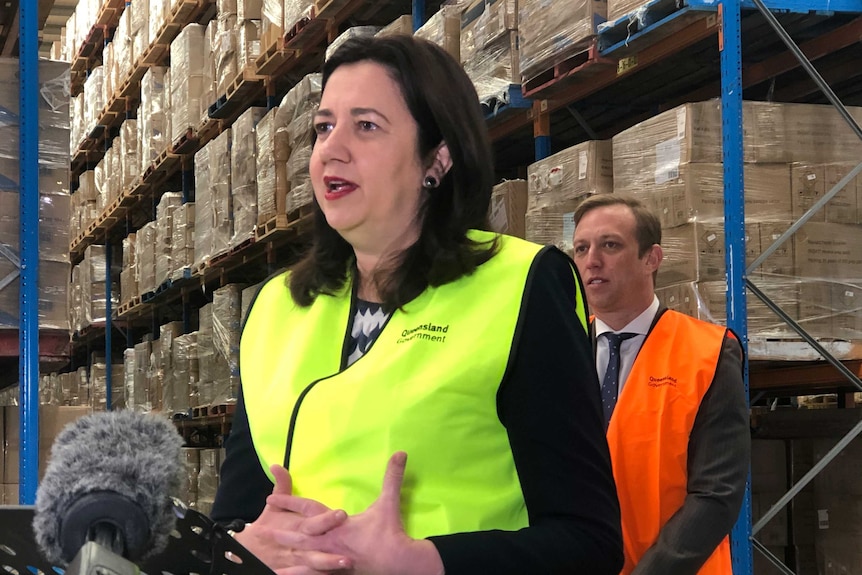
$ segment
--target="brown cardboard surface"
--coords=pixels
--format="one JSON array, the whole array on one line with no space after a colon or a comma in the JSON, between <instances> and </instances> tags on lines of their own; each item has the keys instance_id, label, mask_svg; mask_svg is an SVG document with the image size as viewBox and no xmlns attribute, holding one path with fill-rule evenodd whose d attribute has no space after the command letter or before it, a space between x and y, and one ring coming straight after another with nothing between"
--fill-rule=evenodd
<instances>
[{"instance_id":1,"label":"brown cardboard surface","mask_svg":"<svg viewBox=\"0 0 862 575\"><path fill-rule=\"evenodd\" d=\"M799 276L814 278L862 280L862 226L830 223L807 222L794 236L795 267Z\"/></svg>"},{"instance_id":2,"label":"brown cardboard surface","mask_svg":"<svg viewBox=\"0 0 862 575\"><path fill-rule=\"evenodd\" d=\"M521 238L525 238L525 219L527 203L527 182L523 180L509 180L496 185L492 191L489 218L492 230Z\"/></svg>"}]
</instances>

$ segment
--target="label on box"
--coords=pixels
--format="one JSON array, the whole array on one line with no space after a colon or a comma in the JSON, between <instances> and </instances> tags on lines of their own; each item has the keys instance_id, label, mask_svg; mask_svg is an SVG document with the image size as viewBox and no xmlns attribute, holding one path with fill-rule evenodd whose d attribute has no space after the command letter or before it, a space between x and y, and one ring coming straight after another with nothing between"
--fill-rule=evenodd
<instances>
[{"instance_id":1,"label":"label on box","mask_svg":"<svg viewBox=\"0 0 862 575\"><path fill-rule=\"evenodd\" d=\"M499 233L508 233L508 221L504 196L499 196L492 199L492 204L490 220L491 229Z\"/></svg>"},{"instance_id":2,"label":"label on box","mask_svg":"<svg viewBox=\"0 0 862 575\"><path fill-rule=\"evenodd\" d=\"M579 161L578 170L578 177L580 181L586 179L587 174L588 154L586 150L581 150L579 153L578 163Z\"/></svg>"},{"instance_id":3,"label":"label on box","mask_svg":"<svg viewBox=\"0 0 862 575\"><path fill-rule=\"evenodd\" d=\"M561 248L568 253L573 246L572 243L575 230L574 212L563 213L563 221L562 240L560 244Z\"/></svg>"},{"instance_id":4,"label":"label on box","mask_svg":"<svg viewBox=\"0 0 862 575\"><path fill-rule=\"evenodd\" d=\"M670 139L656 144L655 158L656 156L655 181L656 186L679 178L680 150L679 139Z\"/></svg>"},{"instance_id":5,"label":"label on box","mask_svg":"<svg viewBox=\"0 0 862 575\"><path fill-rule=\"evenodd\" d=\"M549 185L553 187L561 185L563 180L564 173L562 165L552 167L549 172L548 179Z\"/></svg>"},{"instance_id":6,"label":"label on box","mask_svg":"<svg viewBox=\"0 0 862 575\"><path fill-rule=\"evenodd\" d=\"M685 138L686 128L686 108L683 106L678 109L676 114L677 126L677 139L681 140Z\"/></svg>"}]
</instances>

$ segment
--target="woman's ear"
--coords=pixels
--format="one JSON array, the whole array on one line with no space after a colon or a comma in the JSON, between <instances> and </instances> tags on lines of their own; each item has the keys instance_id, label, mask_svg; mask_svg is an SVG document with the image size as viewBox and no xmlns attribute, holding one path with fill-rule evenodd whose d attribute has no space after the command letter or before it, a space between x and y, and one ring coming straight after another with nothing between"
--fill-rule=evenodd
<instances>
[{"instance_id":1,"label":"woman's ear","mask_svg":"<svg viewBox=\"0 0 862 575\"><path fill-rule=\"evenodd\" d=\"M434 152L431 164L425 174L436 178L438 182L441 182L452 166L452 161L448 145L443 141Z\"/></svg>"}]
</instances>

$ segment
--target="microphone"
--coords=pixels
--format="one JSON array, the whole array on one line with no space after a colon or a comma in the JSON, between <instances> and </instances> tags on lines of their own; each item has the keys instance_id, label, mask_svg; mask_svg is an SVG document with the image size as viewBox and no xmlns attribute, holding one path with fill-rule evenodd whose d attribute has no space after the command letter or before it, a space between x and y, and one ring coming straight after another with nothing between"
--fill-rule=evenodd
<instances>
[{"instance_id":1,"label":"microphone","mask_svg":"<svg viewBox=\"0 0 862 575\"><path fill-rule=\"evenodd\" d=\"M157 416L124 410L113 412L99 412L83 417L68 425L55 440L45 475L37 491L33 529L37 543L48 560L63 565L70 563L86 543L94 542L134 563L158 554L167 546L176 519L171 498L178 495L184 471L181 455L182 437L170 422Z\"/></svg>"}]
</instances>

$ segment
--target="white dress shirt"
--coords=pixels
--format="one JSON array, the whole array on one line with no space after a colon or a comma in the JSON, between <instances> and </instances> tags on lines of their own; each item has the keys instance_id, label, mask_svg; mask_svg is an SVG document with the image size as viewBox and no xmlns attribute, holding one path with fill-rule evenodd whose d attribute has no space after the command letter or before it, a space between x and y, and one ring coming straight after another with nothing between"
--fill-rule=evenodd
<instances>
[{"instance_id":1,"label":"white dress shirt","mask_svg":"<svg viewBox=\"0 0 862 575\"><path fill-rule=\"evenodd\" d=\"M600 336L606 332L623 333L623 332L640 334L622 342L620 349L620 366L619 393L621 393L636 357L644 341L659 308L659 302L655 294L651 305L622 329L616 332L596 316L595 320L596 348L596 361L599 383L603 381L609 358L608 339Z\"/></svg>"}]
</instances>

